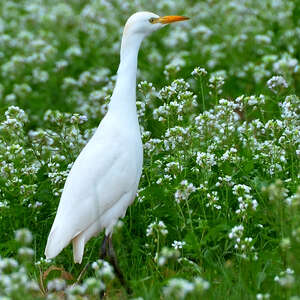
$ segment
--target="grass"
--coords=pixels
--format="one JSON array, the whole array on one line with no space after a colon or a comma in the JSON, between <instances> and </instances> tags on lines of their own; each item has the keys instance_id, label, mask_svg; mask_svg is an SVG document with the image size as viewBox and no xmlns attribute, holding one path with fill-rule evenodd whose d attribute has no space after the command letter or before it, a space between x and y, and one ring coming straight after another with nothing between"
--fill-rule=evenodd
<instances>
[{"instance_id":1,"label":"grass","mask_svg":"<svg viewBox=\"0 0 300 300\"><path fill-rule=\"evenodd\" d=\"M0 299L96 299L102 283L106 299L284 299L300 299L300 254L299 125L300 49L299 34L299 1L236 1L204 2L182 1L151 3L147 1L69 1L9 1L0 4L0 240ZM190 16L190 21L165 28L144 41L139 56L137 103L144 146L144 167L137 198L115 230L114 244L121 267L133 292L130 296L111 274L109 266L97 261L103 234L87 243L83 265L75 265L72 260L72 250L70 245L50 263L42 259L47 237L54 218L62 189L72 163L89 139L105 113L114 84L119 58L120 31L127 17L137 10L148 10L162 14L180 14Z\"/></svg>"}]
</instances>

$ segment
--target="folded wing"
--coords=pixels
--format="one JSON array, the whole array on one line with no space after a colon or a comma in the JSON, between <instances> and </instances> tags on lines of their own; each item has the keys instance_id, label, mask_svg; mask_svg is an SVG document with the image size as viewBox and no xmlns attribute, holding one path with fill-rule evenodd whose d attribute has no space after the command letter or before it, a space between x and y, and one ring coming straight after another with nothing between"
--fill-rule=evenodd
<instances>
[{"instance_id":1,"label":"folded wing","mask_svg":"<svg viewBox=\"0 0 300 300\"><path fill-rule=\"evenodd\" d=\"M77 236L99 220L103 215L120 201L125 194L134 193L139 180L135 152L130 150L136 147L131 147L127 138L121 135L121 131L110 127L109 134L106 135L105 126L99 129L82 151L75 162L66 181L55 219L48 238L45 254L47 258L53 258ZM124 204L119 203L120 207L124 207Z\"/></svg>"}]
</instances>

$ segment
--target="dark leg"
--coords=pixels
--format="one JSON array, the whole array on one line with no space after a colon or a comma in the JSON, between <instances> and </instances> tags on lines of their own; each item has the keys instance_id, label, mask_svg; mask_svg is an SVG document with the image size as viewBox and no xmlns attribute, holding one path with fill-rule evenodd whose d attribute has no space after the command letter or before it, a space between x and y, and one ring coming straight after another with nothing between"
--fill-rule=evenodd
<instances>
[{"instance_id":1,"label":"dark leg","mask_svg":"<svg viewBox=\"0 0 300 300\"><path fill-rule=\"evenodd\" d=\"M123 286L127 286L126 285L123 274L120 269L118 264L116 255L113 246L112 239L113 238L109 237L108 242L108 254L109 260L113 267L117 277L119 278L120 282Z\"/></svg>"},{"instance_id":2,"label":"dark leg","mask_svg":"<svg viewBox=\"0 0 300 300\"><path fill-rule=\"evenodd\" d=\"M109 236L105 236L101 245L101 247L99 253L100 259L105 259L107 257L108 253L108 249L109 245L108 240L109 240Z\"/></svg>"},{"instance_id":3,"label":"dark leg","mask_svg":"<svg viewBox=\"0 0 300 300\"><path fill-rule=\"evenodd\" d=\"M112 237L108 236L105 236L100 249L100 258L103 259L107 258L107 259L114 269L114 271L120 282L125 288L128 294L131 294L132 292L125 280L123 274L120 269L118 263L116 255L114 250L112 241ZM100 297L101 300L104 296L104 292L101 292Z\"/></svg>"},{"instance_id":4,"label":"dark leg","mask_svg":"<svg viewBox=\"0 0 300 300\"><path fill-rule=\"evenodd\" d=\"M109 236L105 236L102 243L99 251L99 255L100 259L105 259L107 257L108 249L108 242ZM100 291L99 296L99 298L100 300L104 298L105 292L106 291Z\"/></svg>"}]
</instances>

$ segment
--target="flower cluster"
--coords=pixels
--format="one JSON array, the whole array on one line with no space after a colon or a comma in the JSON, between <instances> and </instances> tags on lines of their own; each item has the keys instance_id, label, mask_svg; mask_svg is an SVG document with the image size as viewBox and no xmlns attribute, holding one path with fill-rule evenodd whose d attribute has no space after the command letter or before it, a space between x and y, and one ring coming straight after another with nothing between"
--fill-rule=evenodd
<instances>
[{"instance_id":1,"label":"flower cluster","mask_svg":"<svg viewBox=\"0 0 300 300\"><path fill-rule=\"evenodd\" d=\"M0 255L0 298L7 299L20 299L20 295L23 294L27 295L30 294L37 294L39 291L39 286L37 282L32 279L25 266L25 262L29 262L32 260L34 253L34 249L27 247L23 246L30 245L32 241L32 236L31 232L27 229L18 229L15 234L15 239L22 247L18 249L18 260L11 258L2 258Z\"/></svg>"},{"instance_id":2,"label":"flower cluster","mask_svg":"<svg viewBox=\"0 0 300 300\"><path fill-rule=\"evenodd\" d=\"M146 232L146 235L149 236L156 234L160 234L163 235L163 236L168 234L168 231L166 226L164 222L162 221L156 221L149 224L149 225Z\"/></svg>"},{"instance_id":3,"label":"flower cluster","mask_svg":"<svg viewBox=\"0 0 300 300\"><path fill-rule=\"evenodd\" d=\"M238 185L234 185L232 189L234 195L236 195L238 197L239 207L236 211L237 214L244 216L248 208L250 208L255 211L258 205L258 204L257 200L253 199L253 196L249 193L251 192L251 188L249 186L242 184L236 184Z\"/></svg>"},{"instance_id":4,"label":"flower cluster","mask_svg":"<svg viewBox=\"0 0 300 300\"><path fill-rule=\"evenodd\" d=\"M272 78L267 81L267 85L270 90L276 94L281 90L287 88L288 86L288 85L285 79L281 76L273 76Z\"/></svg>"},{"instance_id":5,"label":"flower cluster","mask_svg":"<svg viewBox=\"0 0 300 300\"><path fill-rule=\"evenodd\" d=\"M153 109L153 118L163 123L173 121L184 121L186 113L193 111L198 105L197 101L197 97L194 93L190 91L190 84L183 79L177 79L172 82L170 86L166 86L161 89L158 94L159 99L163 100L163 104L157 108ZM174 120L174 116L178 117Z\"/></svg>"},{"instance_id":6,"label":"flower cluster","mask_svg":"<svg viewBox=\"0 0 300 300\"><path fill-rule=\"evenodd\" d=\"M172 244L172 246L175 250L180 249L184 248L182 247L187 243L184 241L180 241L174 240Z\"/></svg>"},{"instance_id":7,"label":"flower cluster","mask_svg":"<svg viewBox=\"0 0 300 300\"><path fill-rule=\"evenodd\" d=\"M100 278L107 278L111 280L115 277L112 266L107 262L103 260L97 260L97 261L92 263L92 267L95 271L97 277L98 276Z\"/></svg>"},{"instance_id":8,"label":"flower cluster","mask_svg":"<svg viewBox=\"0 0 300 300\"><path fill-rule=\"evenodd\" d=\"M221 208L221 205L219 203L219 199L218 192L216 191L212 191L211 193L207 193L208 204L207 202L206 207L212 207L218 210L222 209Z\"/></svg>"},{"instance_id":9,"label":"flower cluster","mask_svg":"<svg viewBox=\"0 0 300 300\"><path fill-rule=\"evenodd\" d=\"M196 76L203 76L207 75L207 70L206 72L205 68L196 67L191 73L191 75Z\"/></svg>"},{"instance_id":10,"label":"flower cluster","mask_svg":"<svg viewBox=\"0 0 300 300\"><path fill-rule=\"evenodd\" d=\"M155 258L155 259L160 267L164 265L169 261L178 259L180 255L179 251L176 249L172 249L167 247L163 247L159 254L157 252Z\"/></svg>"},{"instance_id":11,"label":"flower cluster","mask_svg":"<svg viewBox=\"0 0 300 300\"><path fill-rule=\"evenodd\" d=\"M266 300L270 299L270 294L268 293L265 294L259 293L256 295L256 299L259 300Z\"/></svg>"},{"instance_id":12,"label":"flower cluster","mask_svg":"<svg viewBox=\"0 0 300 300\"><path fill-rule=\"evenodd\" d=\"M197 152L196 162L201 168L211 170L211 167L215 165L216 165L216 159L215 154L207 152Z\"/></svg>"},{"instance_id":13,"label":"flower cluster","mask_svg":"<svg viewBox=\"0 0 300 300\"><path fill-rule=\"evenodd\" d=\"M253 247L254 242L252 237L244 237L244 227L243 225L239 225L234 227L233 227L228 235L230 239L234 240L235 244L234 243L234 248L239 253L241 258L246 259L253 258L251 259L257 260L258 258L257 252L255 252L255 250L254 245Z\"/></svg>"},{"instance_id":14,"label":"flower cluster","mask_svg":"<svg viewBox=\"0 0 300 300\"><path fill-rule=\"evenodd\" d=\"M175 194L174 195L176 203L178 203L178 205L181 201L188 200L189 197L191 193L195 192L197 189L192 183L188 183L188 181L187 180L183 180L180 184L180 189L176 190Z\"/></svg>"},{"instance_id":15,"label":"flower cluster","mask_svg":"<svg viewBox=\"0 0 300 300\"><path fill-rule=\"evenodd\" d=\"M284 183L280 180L276 180L276 182L271 184L267 187L263 187L262 190L263 192L267 193L269 200L272 201L278 200L280 201L286 199L288 195L288 190L284 187Z\"/></svg>"},{"instance_id":16,"label":"flower cluster","mask_svg":"<svg viewBox=\"0 0 300 300\"><path fill-rule=\"evenodd\" d=\"M284 271L280 272L280 274L275 276L274 279L274 281L278 283L281 286L287 288L291 288L293 285L295 280L294 275L294 270L290 269L292 268L288 268Z\"/></svg>"},{"instance_id":17,"label":"flower cluster","mask_svg":"<svg viewBox=\"0 0 300 300\"><path fill-rule=\"evenodd\" d=\"M179 278L174 278L169 280L168 284L164 287L163 292L166 297L176 299L185 299L189 295L200 295L210 287L210 283L202 278L200 277L195 277L193 281L191 282L185 279Z\"/></svg>"},{"instance_id":18,"label":"flower cluster","mask_svg":"<svg viewBox=\"0 0 300 300\"><path fill-rule=\"evenodd\" d=\"M209 79L209 85L210 89L214 91L214 92L218 94L222 94L223 91L222 88L225 83L225 77L226 75L222 72L218 72L211 75ZM210 93L212 93L211 91Z\"/></svg>"}]
</instances>

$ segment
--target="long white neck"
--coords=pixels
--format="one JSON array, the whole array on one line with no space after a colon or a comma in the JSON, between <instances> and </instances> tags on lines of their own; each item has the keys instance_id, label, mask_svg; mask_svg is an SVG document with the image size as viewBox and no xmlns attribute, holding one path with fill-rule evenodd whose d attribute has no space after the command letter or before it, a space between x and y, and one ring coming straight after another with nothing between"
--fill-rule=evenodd
<instances>
[{"instance_id":1,"label":"long white neck","mask_svg":"<svg viewBox=\"0 0 300 300\"><path fill-rule=\"evenodd\" d=\"M120 55L120 63L117 74L117 78L115 88L112 95L109 107L109 111L112 113L120 114L120 116L124 116L128 118L135 118L137 121L136 104L136 83L137 65L138 53L143 36L136 34L132 34L124 32L122 39Z\"/></svg>"}]
</instances>

